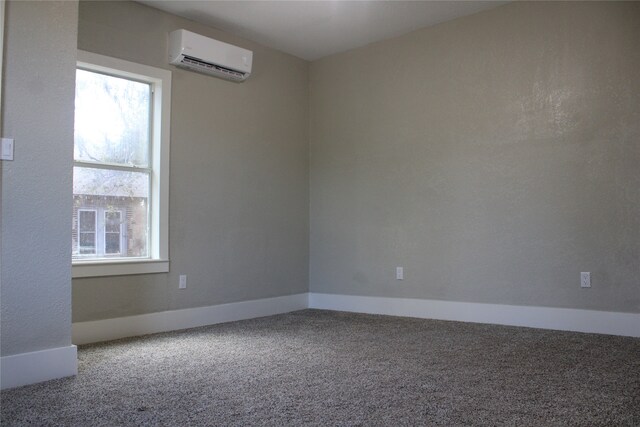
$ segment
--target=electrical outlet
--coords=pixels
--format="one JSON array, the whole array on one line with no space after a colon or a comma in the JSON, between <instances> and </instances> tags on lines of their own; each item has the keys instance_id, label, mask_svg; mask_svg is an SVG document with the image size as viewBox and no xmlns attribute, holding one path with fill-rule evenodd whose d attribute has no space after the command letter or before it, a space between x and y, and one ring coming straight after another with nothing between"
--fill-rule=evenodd
<instances>
[{"instance_id":1,"label":"electrical outlet","mask_svg":"<svg viewBox=\"0 0 640 427\"><path fill-rule=\"evenodd\" d=\"M399 280L403 280L404 278L403 267L396 267L396 279Z\"/></svg>"},{"instance_id":2,"label":"electrical outlet","mask_svg":"<svg viewBox=\"0 0 640 427\"><path fill-rule=\"evenodd\" d=\"M185 275L180 275L179 278L179 289L186 289L187 285L187 276Z\"/></svg>"},{"instance_id":3,"label":"electrical outlet","mask_svg":"<svg viewBox=\"0 0 640 427\"><path fill-rule=\"evenodd\" d=\"M590 288L591 286L591 281L590 272L581 272L581 287L584 288Z\"/></svg>"}]
</instances>

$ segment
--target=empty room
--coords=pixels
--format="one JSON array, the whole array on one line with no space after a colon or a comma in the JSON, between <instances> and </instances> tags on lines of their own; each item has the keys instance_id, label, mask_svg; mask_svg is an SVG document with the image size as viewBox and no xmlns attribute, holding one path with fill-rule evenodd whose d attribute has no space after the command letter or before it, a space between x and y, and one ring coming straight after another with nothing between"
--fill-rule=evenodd
<instances>
[{"instance_id":1,"label":"empty room","mask_svg":"<svg viewBox=\"0 0 640 427\"><path fill-rule=\"evenodd\" d=\"M0 1L1 81L0 424L4 426L495 425L640 426L640 2L434 1L67 1Z\"/></svg>"}]
</instances>

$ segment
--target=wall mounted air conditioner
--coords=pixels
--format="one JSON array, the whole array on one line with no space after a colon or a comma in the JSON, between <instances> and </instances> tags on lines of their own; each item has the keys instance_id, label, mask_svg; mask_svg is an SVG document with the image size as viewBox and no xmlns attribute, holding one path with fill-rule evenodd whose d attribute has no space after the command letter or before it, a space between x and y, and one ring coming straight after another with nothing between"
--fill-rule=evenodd
<instances>
[{"instance_id":1,"label":"wall mounted air conditioner","mask_svg":"<svg viewBox=\"0 0 640 427\"><path fill-rule=\"evenodd\" d=\"M245 81L251 73L252 67L252 51L222 42L182 29L171 32L169 36L169 63L186 69L235 81Z\"/></svg>"}]
</instances>

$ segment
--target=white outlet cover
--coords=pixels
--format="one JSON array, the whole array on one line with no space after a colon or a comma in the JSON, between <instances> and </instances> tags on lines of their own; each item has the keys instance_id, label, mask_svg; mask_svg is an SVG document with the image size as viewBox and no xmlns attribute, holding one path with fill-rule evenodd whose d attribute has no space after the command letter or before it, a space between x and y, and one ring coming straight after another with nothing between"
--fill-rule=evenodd
<instances>
[{"instance_id":1,"label":"white outlet cover","mask_svg":"<svg viewBox=\"0 0 640 427\"><path fill-rule=\"evenodd\" d=\"M591 286L591 281L590 272L581 272L581 287L584 288L590 288Z\"/></svg>"}]
</instances>

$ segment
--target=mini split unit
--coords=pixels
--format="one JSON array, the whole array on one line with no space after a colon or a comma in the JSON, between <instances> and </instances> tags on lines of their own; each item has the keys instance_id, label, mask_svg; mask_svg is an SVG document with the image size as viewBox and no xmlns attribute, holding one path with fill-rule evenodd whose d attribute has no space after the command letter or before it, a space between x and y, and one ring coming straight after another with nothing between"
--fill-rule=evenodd
<instances>
[{"instance_id":1,"label":"mini split unit","mask_svg":"<svg viewBox=\"0 0 640 427\"><path fill-rule=\"evenodd\" d=\"M193 71L235 81L245 81L251 73L253 52L182 29L171 32L169 36L169 63Z\"/></svg>"}]
</instances>

